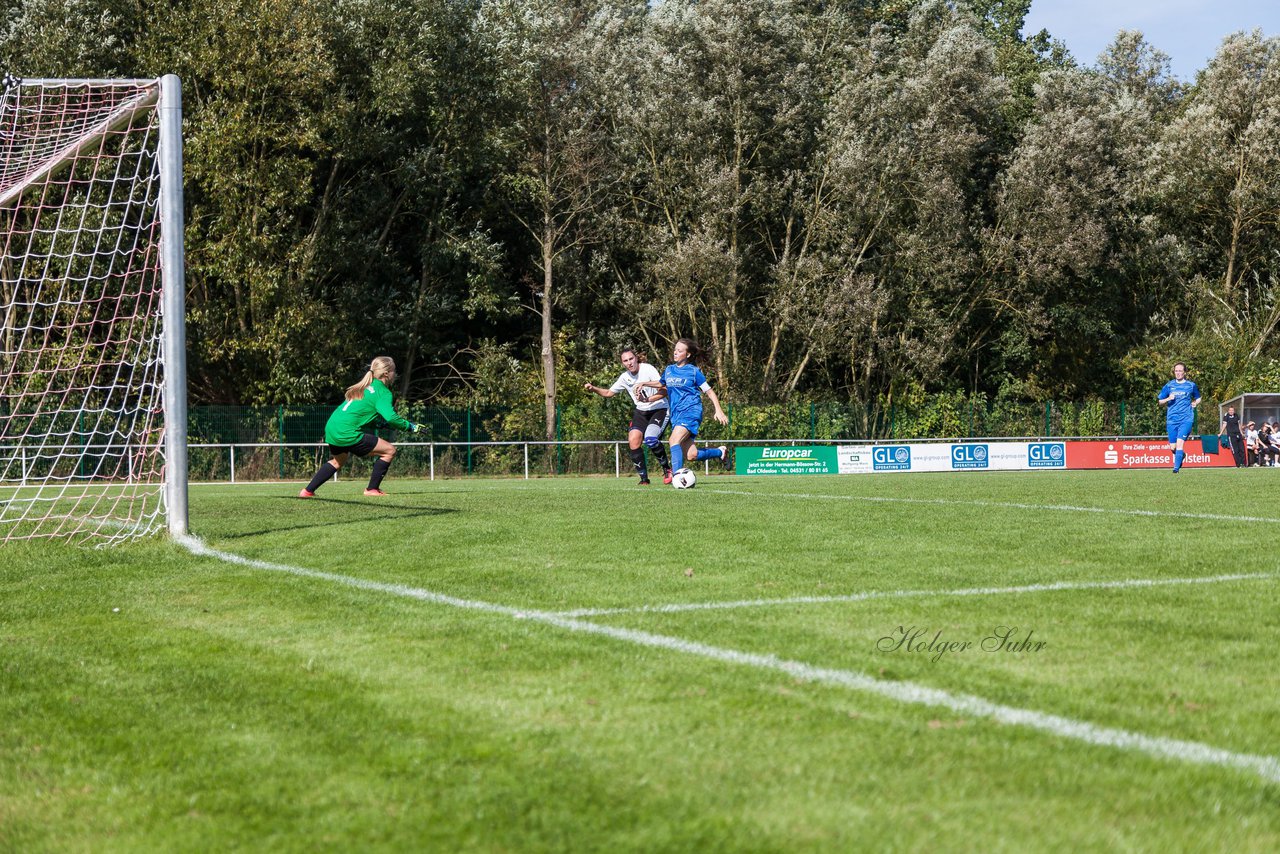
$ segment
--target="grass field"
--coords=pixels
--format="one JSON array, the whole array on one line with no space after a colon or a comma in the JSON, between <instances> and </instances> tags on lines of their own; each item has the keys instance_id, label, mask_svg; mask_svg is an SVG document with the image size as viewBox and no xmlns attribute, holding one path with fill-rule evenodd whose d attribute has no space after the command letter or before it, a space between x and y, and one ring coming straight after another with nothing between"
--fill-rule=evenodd
<instances>
[{"instance_id":1,"label":"grass field","mask_svg":"<svg viewBox=\"0 0 1280 854\"><path fill-rule=\"evenodd\" d=\"M763 478L707 477L686 493L613 479L387 481L388 498L372 501L350 480L326 486L317 501L296 500L297 484L192 487L193 549L161 539L101 551L38 543L0 546L0 851L274 850L855 851L1280 850L1280 678L1277 674L1280 511L1270 499L1280 475L1238 470Z\"/></svg>"}]
</instances>

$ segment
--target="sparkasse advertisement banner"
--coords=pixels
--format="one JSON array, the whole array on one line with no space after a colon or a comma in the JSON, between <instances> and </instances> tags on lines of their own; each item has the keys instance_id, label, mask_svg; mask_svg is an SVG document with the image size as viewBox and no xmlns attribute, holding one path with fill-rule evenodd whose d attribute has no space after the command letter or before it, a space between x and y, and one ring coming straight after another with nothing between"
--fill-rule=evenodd
<instances>
[{"instance_id":1,"label":"sparkasse advertisement banner","mask_svg":"<svg viewBox=\"0 0 1280 854\"><path fill-rule=\"evenodd\" d=\"M1117 469L1172 468L1172 454L1165 440L1112 440L1108 441L1067 441L1067 469ZM1182 467L1234 467L1233 457L1229 451L1212 455L1202 453L1200 441L1196 439L1189 439L1183 447L1187 454Z\"/></svg>"}]
</instances>

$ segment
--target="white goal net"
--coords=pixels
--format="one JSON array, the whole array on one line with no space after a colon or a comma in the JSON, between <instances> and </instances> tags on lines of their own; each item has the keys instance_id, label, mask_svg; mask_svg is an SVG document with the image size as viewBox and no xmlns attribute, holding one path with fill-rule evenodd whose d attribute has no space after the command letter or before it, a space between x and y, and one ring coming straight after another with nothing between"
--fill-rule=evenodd
<instances>
[{"instance_id":1,"label":"white goal net","mask_svg":"<svg viewBox=\"0 0 1280 854\"><path fill-rule=\"evenodd\" d=\"M110 544L168 527L182 534L186 529L185 338L183 333L180 96L177 80L20 80L6 76L0 96L0 446L0 542L52 537L93 544Z\"/></svg>"}]
</instances>

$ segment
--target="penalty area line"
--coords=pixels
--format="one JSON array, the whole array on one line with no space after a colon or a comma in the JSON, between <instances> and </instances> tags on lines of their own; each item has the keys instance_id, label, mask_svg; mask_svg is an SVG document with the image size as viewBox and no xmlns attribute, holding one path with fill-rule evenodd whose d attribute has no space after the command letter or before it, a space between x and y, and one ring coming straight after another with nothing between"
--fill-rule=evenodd
<instances>
[{"instance_id":1,"label":"penalty area line","mask_svg":"<svg viewBox=\"0 0 1280 854\"><path fill-rule=\"evenodd\" d=\"M1166 586L1208 584L1252 580L1268 580L1280 578L1278 573L1253 573L1164 579L1135 579L1111 581L1063 581L1019 586L985 587L943 590L918 589L914 590L872 591L853 594L693 603L679 603L596 609L580 609L556 612L557 616L573 618L594 617L625 614L664 613L709 610L725 610L774 606L860 602L879 599L920 597L955 597L1033 593L1079 590L1146 588Z\"/></svg>"},{"instance_id":2,"label":"penalty area line","mask_svg":"<svg viewBox=\"0 0 1280 854\"><path fill-rule=\"evenodd\" d=\"M243 566L335 583L354 588L532 621L574 632L600 636L643 647L666 650L700 658L782 674L798 680L849 689L903 703L946 708L958 713L995 720L1096 746L1141 753L1152 757L1197 765L1225 767L1250 772L1270 782L1280 782L1280 759L1270 756L1239 753L1191 741L1152 736L992 702L973 695L954 693L905 681L881 680L860 672L819 667L766 654L739 651L668 636L598 624L551 613L453 597L426 590L257 560L212 548L196 537L184 536L175 540L193 554Z\"/></svg>"}]
</instances>

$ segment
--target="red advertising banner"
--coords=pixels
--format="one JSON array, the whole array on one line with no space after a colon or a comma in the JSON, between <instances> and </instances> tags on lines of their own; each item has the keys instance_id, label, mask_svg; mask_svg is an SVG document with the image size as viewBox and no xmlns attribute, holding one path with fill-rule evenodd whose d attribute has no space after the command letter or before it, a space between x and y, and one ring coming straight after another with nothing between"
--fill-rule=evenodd
<instances>
[{"instance_id":1,"label":"red advertising banner","mask_svg":"<svg viewBox=\"0 0 1280 854\"><path fill-rule=\"evenodd\" d=\"M1167 441L1155 440L1114 440L1110 441L1066 441L1066 469L1113 469L1172 468L1172 453L1169 449ZM1184 443L1186 454L1183 466L1193 468L1234 466L1234 461L1229 449L1223 448L1216 454L1203 454L1199 438L1191 438Z\"/></svg>"}]
</instances>

